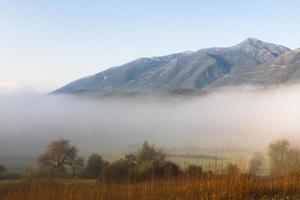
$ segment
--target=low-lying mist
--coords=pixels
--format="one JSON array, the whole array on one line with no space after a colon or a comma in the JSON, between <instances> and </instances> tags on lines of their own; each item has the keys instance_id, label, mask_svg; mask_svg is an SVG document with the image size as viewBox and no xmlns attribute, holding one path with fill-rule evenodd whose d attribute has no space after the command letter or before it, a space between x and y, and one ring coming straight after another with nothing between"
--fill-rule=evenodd
<instances>
[{"instance_id":1,"label":"low-lying mist","mask_svg":"<svg viewBox=\"0 0 300 200\"><path fill-rule=\"evenodd\" d=\"M264 150L271 141L285 137L289 138L296 144L300 137L300 90L300 86L292 86L266 90L246 89L227 90L196 97L184 97L148 98L150 97L92 99L67 96L34 94L30 93L26 94L0 95L0 157L36 157L44 150L49 142L61 138L67 138L80 149L80 154L84 156L94 152L102 154L109 153L125 153L136 150L138 145L147 140L153 143L158 147L166 150L195 148L204 149L240 148L254 150Z\"/></svg>"}]
</instances>

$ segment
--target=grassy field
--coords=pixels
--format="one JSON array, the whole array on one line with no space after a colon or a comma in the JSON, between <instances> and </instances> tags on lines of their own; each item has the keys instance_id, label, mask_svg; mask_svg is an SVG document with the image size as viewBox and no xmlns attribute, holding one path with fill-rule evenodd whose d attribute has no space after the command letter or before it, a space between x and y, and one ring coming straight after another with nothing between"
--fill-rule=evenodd
<instances>
[{"instance_id":1,"label":"grassy field","mask_svg":"<svg viewBox=\"0 0 300 200\"><path fill-rule=\"evenodd\" d=\"M236 176L234 177L221 177L199 178L192 178L182 177L177 179L151 180L143 182L135 183L129 181L125 183L98 183L93 180L39 180L6 182L2 182L0 189L1 199L6 200L124 200L139 200L143 199L150 200L229 200L237 199L240 200L263 199L300 199L296 195L300 194L300 182L298 177L264 178L251 178L243 176Z\"/></svg>"}]
</instances>

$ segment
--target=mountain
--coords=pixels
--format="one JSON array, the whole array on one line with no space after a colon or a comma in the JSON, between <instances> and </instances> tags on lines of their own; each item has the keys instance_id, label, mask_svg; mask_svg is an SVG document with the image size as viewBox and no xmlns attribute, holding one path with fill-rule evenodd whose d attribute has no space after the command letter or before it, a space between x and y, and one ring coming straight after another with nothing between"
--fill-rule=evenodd
<instances>
[{"instance_id":1,"label":"mountain","mask_svg":"<svg viewBox=\"0 0 300 200\"><path fill-rule=\"evenodd\" d=\"M201 49L195 52L188 51L160 57L141 58L117 67L113 67L91 76L85 77L70 83L65 86L54 91L55 94L68 94L97 93L121 91L140 91L147 92L151 91L188 90L198 90L240 84L249 84L247 83L261 84L282 82L288 80L297 80L300 76L300 72L297 67L298 52L291 51L289 48L283 46L265 42L253 38L249 38L235 46L229 47Z\"/></svg>"},{"instance_id":2,"label":"mountain","mask_svg":"<svg viewBox=\"0 0 300 200\"><path fill-rule=\"evenodd\" d=\"M218 87L231 86L243 84L252 85L261 85L266 86L273 85L277 85L285 83L287 84L296 83L300 81L300 50L296 50L294 51L289 51L273 59L271 59L259 65L254 66L247 70L237 71L233 71L229 73L209 86L211 88Z\"/></svg>"}]
</instances>

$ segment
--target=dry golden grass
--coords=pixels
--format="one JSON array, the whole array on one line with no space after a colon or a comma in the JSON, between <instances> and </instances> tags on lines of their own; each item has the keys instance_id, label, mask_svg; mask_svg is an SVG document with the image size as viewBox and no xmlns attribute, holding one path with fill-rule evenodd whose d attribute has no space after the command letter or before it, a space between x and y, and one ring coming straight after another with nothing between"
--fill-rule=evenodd
<instances>
[{"instance_id":1,"label":"dry golden grass","mask_svg":"<svg viewBox=\"0 0 300 200\"><path fill-rule=\"evenodd\" d=\"M48 180L39 180L9 184L1 187L1 199L6 200L143 200L141 199L150 200L226 200L239 199L243 200L252 199L294 199L299 199L294 196L300 193L300 183L299 178L295 177L253 179L240 176L234 177L225 177L199 178L184 178L164 180L154 180L137 183L113 183L109 184L101 183L89 182L82 180L75 180L71 181L61 180L52 181Z\"/></svg>"}]
</instances>

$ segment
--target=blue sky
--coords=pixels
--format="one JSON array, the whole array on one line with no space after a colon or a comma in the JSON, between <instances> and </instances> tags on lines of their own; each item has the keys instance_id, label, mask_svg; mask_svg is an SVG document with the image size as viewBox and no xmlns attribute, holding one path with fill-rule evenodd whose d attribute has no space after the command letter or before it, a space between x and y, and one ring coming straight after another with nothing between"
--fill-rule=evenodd
<instances>
[{"instance_id":1,"label":"blue sky","mask_svg":"<svg viewBox=\"0 0 300 200\"><path fill-rule=\"evenodd\" d=\"M95 73L112 66L124 63L143 56L156 56L188 50L195 50L215 46L229 46L237 43L248 37L254 37L259 39L284 45L293 48L300 47L300 1L293 0L281 1L268 0L262 1L254 0L250 1L232 0L188 0L184 1L158 0L145 1L139 0L112 0L102 1L84 0L80 1L72 0L18 0L0 0L0 85L6 82L26 85L42 91L50 91L68 82L83 76Z\"/></svg>"}]
</instances>

